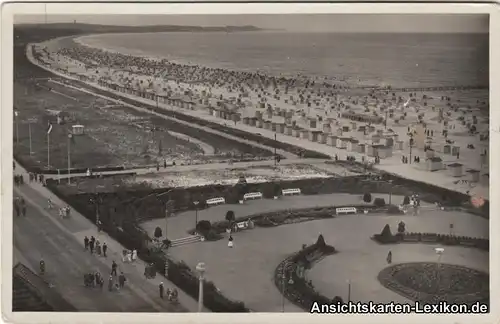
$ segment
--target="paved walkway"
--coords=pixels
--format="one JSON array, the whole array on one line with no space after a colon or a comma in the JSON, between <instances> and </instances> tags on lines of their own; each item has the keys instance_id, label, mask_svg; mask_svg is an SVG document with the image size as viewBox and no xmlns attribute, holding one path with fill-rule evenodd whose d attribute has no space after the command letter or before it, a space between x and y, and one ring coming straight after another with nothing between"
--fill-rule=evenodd
<instances>
[{"instance_id":1,"label":"paved walkway","mask_svg":"<svg viewBox=\"0 0 500 324\"><path fill-rule=\"evenodd\" d=\"M393 262L424 261L436 261L436 256L432 245L418 244L403 244L392 246L379 245L370 239L372 235L381 231L386 224L390 225L393 232L397 230L397 225L402 219L406 224L407 230L411 232L422 232L449 233L449 224L454 223L454 234L485 238L489 238L489 221L480 217L462 212L451 212L441 211L430 208L424 208L419 216L407 215L345 215L332 219L324 219L269 228L260 228L234 233L234 249L227 248L227 239L214 242L203 242L185 245L172 248L171 253L175 258L184 260L190 267L201 261L205 262L207 269L207 279L212 281L229 298L242 301L249 307L257 311L281 312L281 295L272 282L274 270L279 263L290 254L300 250L302 244L313 244L321 232L326 242L336 248L340 253L326 258L314 266L306 275L320 292L331 298L338 294L347 300L347 280L352 280L352 300L384 302L391 301L408 302L407 299L383 287L376 279L378 272L387 266L385 259L389 249L393 251ZM201 219L222 220L228 208L234 209L237 217L279 209L308 207L307 205L328 205L337 201L349 201L348 195L322 195L318 196L290 197L284 200L268 201L257 201L241 206L220 206L203 211ZM442 262L460 264L488 272L489 264L489 253L475 249L444 246L445 252ZM180 215L169 220L170 232L182 231L182 227L174 228L174 222L178 221L180 227L185 222L190 227L194 222L194 211L188 214ZM302 310L286 301L285 312L298 312ZM311 204L308 199L318 199ZM240 274L248 274L243 279Z\"/></svg>"},{"instance_id":2,"label":"paved walkway","mask_svg":"<svg viewBox=\"0 0 500 324\"><path fill-rule=\"evenodd\" d=\"M120 258L124 247L103 232L97 233L95 226L82 215L73 210L70 219L61 219L56 210L47 210L47 199L50 198L56 206L64 206L64 203L39 183L28 183L14 189L14 194L22 196L28 204L28 216L16 218L14 224L14 252L18 254L17 258L27 260L30 266L37 270L39 261L42 256L46 261L49 280L62 290L62 295L68 298L70 302L80 309L87 311L183 311L184 307L189 311L197 312L197 302L177 287L160 275L153 279L146 280L143 274L145 265L140 259L134 263L123 263ZM84 271L97 269L103 274L109 274L112 260L116 261L119 267L118 271L123 271L128 279L126 291L119 292L111 298L85 295L81 289ZM106 242L108 246L108 258L93 256L83 250L83 239L86 234L89 238L92 234L102 243ZM174 307L165 301L161 300L158 295L158 285L162 280L166 288L176 288L179 292L179 299L182 308ZM26 171L17 165L15 173L22 174L27 178Z\"/></svg>"}]
</instances>

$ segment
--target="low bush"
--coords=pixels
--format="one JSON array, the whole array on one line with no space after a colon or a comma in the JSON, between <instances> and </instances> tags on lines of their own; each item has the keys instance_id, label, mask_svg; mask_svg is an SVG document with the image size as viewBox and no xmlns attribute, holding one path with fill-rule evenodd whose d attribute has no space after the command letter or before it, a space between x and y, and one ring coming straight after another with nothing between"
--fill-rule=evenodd
<instances>
[{"instance_id":1,"label":"low bush","mask_svg":"<svg viewBox=\"0 0 500 324\"><path fill-rule=\"evenodd\" d=\"M372 197L370 193L365 193L363 196L363 201L367 203L370 203L372 201Z\"/></svg>"},{"instance_id":2,"label":"low bush","mask_svg":"<svg viewBox=\"0 0 500 324\"><path fill-rule=\"evenodd\" d=\"M384 198L375 198L373 202L373 205L377 207L384 207L386 205L385 200Z\"/></svg>"}]
</instances>

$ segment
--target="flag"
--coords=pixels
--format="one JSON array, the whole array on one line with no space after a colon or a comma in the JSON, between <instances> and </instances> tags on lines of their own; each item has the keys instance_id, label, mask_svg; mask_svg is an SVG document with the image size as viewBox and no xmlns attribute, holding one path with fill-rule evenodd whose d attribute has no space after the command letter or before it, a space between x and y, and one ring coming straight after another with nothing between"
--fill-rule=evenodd
<instances>
[{"instance_id":1,"label":"flag","mask_svg":"<svg viewBox=\"0 0 500 324\"><path fill-rule=\"evenodd\" d=\"M53 127L51 123L48 124L47 134L50 134L51 132Z\"/></svg>"}]
</instances>

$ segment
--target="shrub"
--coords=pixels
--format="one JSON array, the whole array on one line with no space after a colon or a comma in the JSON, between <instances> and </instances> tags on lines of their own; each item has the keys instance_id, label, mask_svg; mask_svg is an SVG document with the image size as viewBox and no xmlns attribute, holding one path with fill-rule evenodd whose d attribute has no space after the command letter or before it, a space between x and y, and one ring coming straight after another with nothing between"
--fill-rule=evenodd
<instances>
[{"instance_id":1,"label":"shrub","mask_svg":"<svg viewBox=\"0 0 500 324\"><path fill-rule=\"evenodd\" d=\"M397 206L391 205L390 205L387 210L388 215L389 214L393 214L393 215L397 214L401 214L402 212Z\"/></svg>"},{"instance_id":2,"label":"shrub","mask_svg":"<svg viewBox=\"0 0 500 324\"><path fill-rule=\"evenodd\" d=\"M403 203L403 205L408 205L410 204L410 200L409 196L404 196Z\"/></svg>"},{"instance_id":3,"label":"shrub","mask_svg":"<svg viewBox=\"0 0 500 324\"><path fill-rule=\"evenodd\" d=\"M200 221L199 221L196 227L196 230L200 232L203 235L207 233L211 230L211 225L210 221L206 220L202 220Z\"/></svg>"},{"instance_id":4,"label":"shrub","mask_svg":"<svg viewBox=\"0 0 500 324\"><path fill-rule=\"evenodd\" d=\"M154 231L154 237L158 239L163 236L162 233L162 229L160 227L156 227Z\"/></svg>"},{"instance_id":5,"label":"shrub","mask_svg":"<svg viewBox=\"0 0 500 324\"><path fill-rule=\"evenodd\" d=\"M319 247L325 247L326 245L324 238L322 234L319 234L318 238L316 242L316 246Z\"/></svg>"},{"instance_id":6,"label":"shrub","mask_svg":"<svg viewBox=\"0 0 500 324\"><path fill-rule=\"evenodd\" d=\"M363 201L367 203L370 203L372 199L372 197L370 193L365 193L363 196Z\"/></svg>"},{"instance_id":7,"label":"shrub","mask_svg":"<svg viewBox=\"0 0 500 324\"><path fill-rule=\"evenodd\" d=\"M230 223L234 222L235 220L235 215L234 211L231 210L227 211L227 212L225 216L225 220L229 222Z\"/></svg>"},{"instance_id":8,"label":"shrub","mask_svg":"<svg viewBox=\"0 0 500 324\"><path fill-rule=\"evenodd\" d=\"M384 198L375 198L373 202L373 205L377 207L384 207L386 205L385 200Z\"/></svg>"},{"instance_id":9,"label":"shrub","mask_svg":"<svg viewBox=\"0 0 500 324\"><path fill-rule=\"evenodd\" d=\"M383 229L380 235L382 237L391 237L393 236L391 232L389 224L386 224Z\"/></svg>"}]
</instances>

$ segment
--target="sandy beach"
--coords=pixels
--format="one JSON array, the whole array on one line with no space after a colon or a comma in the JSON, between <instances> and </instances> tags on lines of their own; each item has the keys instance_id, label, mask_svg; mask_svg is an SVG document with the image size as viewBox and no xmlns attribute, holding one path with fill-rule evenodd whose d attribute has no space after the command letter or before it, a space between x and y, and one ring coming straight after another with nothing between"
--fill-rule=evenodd
<instances>
[{"instance_id":1,"label":"sandy beach","mask_svg":"<svg viewBox=\"0 0 500 324\"><path fill-rule=\"evenodd\" d=\"M227 126L246 129L252 126L254 133L267 134L266 122L294 129L288 132L280 131L287 140L309 149L319 148L324 153L343 159L350 155L360 160L374 161L373 154L363 153L341 144L330 143L326 136L322 139L316 138L311 141L311 132L353 140L363 145L388 144L379 137L390 137L394 147L389 155L381 157L384 168L409 167L408 163L402 164L403 159L410 156L409 133L420 138L411 148L412 159L419 158L411 167L417 174L426 174L429 178L449 176L449 182L444 186L469 187L469 191L479 190L482 196L487 196L487 181L473 181L470 174L478 172L482 178L488 178L488 137L489 127L487 90L458 88L426 89L415 91L384 89L369 89L314 81L303 77L299 79L269 76L261 74L210 68L198 65L185 65L173 62L161 57L136 56L124 55L115 50L90 48L83 37L76 40L69 38L53 40L37 45L37 50L52 67L74 75L82 76L94 83L102 82L161 96L180 98L194 103L193 107L182 112L211 120L215 118L210 107L238 114L238 121L226 120L219 121ZM430 170L428 159L439 157L442 167ZM453 174L447 166L461 164L462 171L459 176ZM249 120L256 118L262 120L251 126ZM351 116L363 116L362 120L357 120ZM417 131L425 134L416 136ZM162 101L161 106L169 106Z\"/></svg>"}]
</instances>

